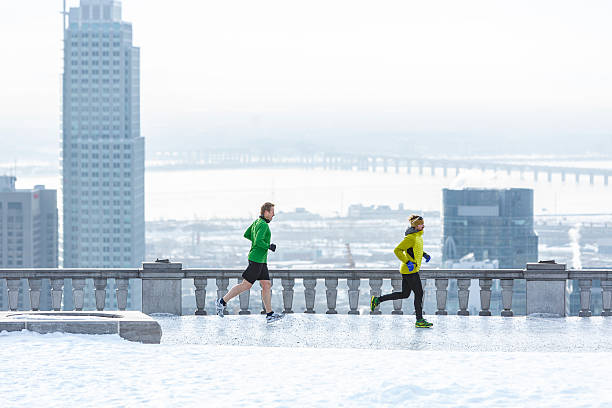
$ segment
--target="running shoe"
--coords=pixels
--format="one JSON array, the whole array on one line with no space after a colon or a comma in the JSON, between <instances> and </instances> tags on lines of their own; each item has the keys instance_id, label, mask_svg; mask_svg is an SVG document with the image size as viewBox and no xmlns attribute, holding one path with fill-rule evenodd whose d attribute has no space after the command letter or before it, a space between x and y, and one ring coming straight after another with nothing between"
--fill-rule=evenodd
<instances>
[{"instance_id":1,"label":"running shoe","mask_svg":"<svg viewBox=\"0 0 612 408\"><path fill-rule=\"evenodd\" d=\"M433 325L433 323L428 322L424 319L420 319L416 321L415 326L415 327L420 328L431 328Z\"/></svg>"},{"instance_id":2,"label":"running shoe","mask_svg":"<svg viewBox=\"0 0 612 408\"><path fill-rule=\"evenodd\" d=\"M280 314L275 312L270 315L267 315L266 318L267 322L269 323L282 319L284 316L284 314Z\"/></svg>"},{"instance_id":3,"label":"running shoe","mask_svg":"<svg viewBox=\"0 0 612 408\"><path fill-rule=\"evenodd\" d=\"M216 300L215 304L216 310L216 314L221 317L224 317L224 313L225 307L221 302L221 298L220 298Z\"/></svg>"}]
</instances>

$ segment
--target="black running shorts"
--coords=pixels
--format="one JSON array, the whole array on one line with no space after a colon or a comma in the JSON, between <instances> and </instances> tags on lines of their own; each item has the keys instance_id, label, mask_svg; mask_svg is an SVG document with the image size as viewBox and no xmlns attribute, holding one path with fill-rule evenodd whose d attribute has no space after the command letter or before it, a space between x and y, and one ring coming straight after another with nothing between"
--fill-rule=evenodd
<instances>
[{"instance_id":1,"label":"black running shorts","mask_svg":"<svg viewBox=\"0 0 612 408\"><path fill-rule=\"evenodd\" d=\"M249 260L249 265L245 271L243 272L242 277L253 285L256 280L270 280L267 264L265 263L260 263Z\"/></svg>"}]
</instances>

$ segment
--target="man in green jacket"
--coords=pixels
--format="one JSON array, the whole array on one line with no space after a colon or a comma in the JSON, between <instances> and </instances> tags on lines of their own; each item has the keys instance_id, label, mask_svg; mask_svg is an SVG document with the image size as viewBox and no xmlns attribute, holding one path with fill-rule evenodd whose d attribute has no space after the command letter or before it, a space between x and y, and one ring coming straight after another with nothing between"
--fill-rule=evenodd
<instances>
[{"instance_id":1,"label":"man in green jacket","mask_svg":"<svg viewBox=\"0 0 612 408\"><path fill-rule=\"evenodd\" d=\"M261 206L260 217L252 223L250 227L244 232L244 237L251 241L251 247L248 257L249 265L242 275L244 281L234 286L224 297L217 299L215 304L217 315L223 317L227 302L241 293L250 289L257 279L259 280L262 288L262 297L266 313L266 318L269 323L282 318L284 315L273 312L271 305L271 283L267 263L267 256L268 250L275 251L277 245L270 243L271 235L270 229L268 225L272 220L274 216L274 204L267 202Z\"/></svg>"}]
</instances>

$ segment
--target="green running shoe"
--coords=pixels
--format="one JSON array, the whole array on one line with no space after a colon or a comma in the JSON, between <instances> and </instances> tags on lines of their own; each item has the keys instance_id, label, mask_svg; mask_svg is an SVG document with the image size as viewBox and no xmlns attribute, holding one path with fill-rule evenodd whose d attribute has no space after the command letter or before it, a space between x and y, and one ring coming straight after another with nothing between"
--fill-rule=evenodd
<instances>
[{"instance_id":1,"label":"green running shoe","mask_svg":"<svg viewBox=\"0 0 612 408\"><path fill-rule=\"evenodd\" d=\"M379 298L375 296L373 296L371 297L370 308L372 312L376 309L375 308L380 304Z\"/></svg>"},{"instance_id":2,"label":"green running shoe","mask_svg":"<svg viewBox=\"0 0 612 408\"><path fill-rule=\"evenodd\" d=\"M433 325L433 323L428 322L424 319L420 319L416 321L415 326L417 328L431 328Z\"/></svg>"}]
</instances>

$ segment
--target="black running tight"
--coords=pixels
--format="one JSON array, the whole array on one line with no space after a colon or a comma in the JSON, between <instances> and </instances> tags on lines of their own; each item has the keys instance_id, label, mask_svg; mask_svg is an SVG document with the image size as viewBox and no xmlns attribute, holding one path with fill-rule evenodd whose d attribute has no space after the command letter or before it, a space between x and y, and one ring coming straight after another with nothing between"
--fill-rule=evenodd
<instances>
[{"instance_id":1,"label":"black running tight","mask_svg":"<svg viewBox=\"0 0 612 408\"><path fill-rule=\"evenodd\" d=\"M423 317L422 313L423 297L423 290L419 274L418 273L406 274L402 275L402 292L395 292L379 297L379 302L384 302L384 301L408 298L413 291L414 293L414 305L417 319L422 319Z\"/></svg>"}]
</instances>

